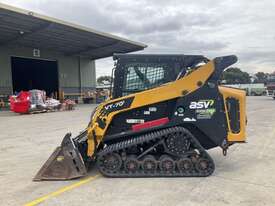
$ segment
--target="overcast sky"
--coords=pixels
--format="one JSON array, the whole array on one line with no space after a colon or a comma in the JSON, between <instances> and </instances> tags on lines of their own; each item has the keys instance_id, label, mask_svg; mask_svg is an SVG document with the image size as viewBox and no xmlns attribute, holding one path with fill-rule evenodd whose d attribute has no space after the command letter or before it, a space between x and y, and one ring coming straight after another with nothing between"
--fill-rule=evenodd
<instances>
[{"instance_id":1,"label":"overcast sky","mask_svg":"<svg viewBox=\"0 0 275 206\"><path fill-rule=\"evenodd\" d=\"M168 53L201 54L211 58L217 56L232 54L236 54L239 58L239 63L235 65L250 73L261 71L270 72L275 70L275 0L199 0L195 1L189 0L121 0L23 0L0 0L0 2L31 10L50 16L87 26L91 28L125 37L131 40L138 41L149 45L142 53ZM97 76L110 74L113 64L111 58L96 61L97 67Z\"/></svg>"}]
</instances>

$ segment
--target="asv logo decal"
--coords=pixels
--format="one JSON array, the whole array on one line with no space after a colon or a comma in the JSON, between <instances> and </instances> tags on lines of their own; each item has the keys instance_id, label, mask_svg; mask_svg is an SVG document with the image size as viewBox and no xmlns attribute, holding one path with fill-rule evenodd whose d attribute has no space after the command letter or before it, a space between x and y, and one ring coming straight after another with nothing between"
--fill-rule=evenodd
<instances>
[{"instance_id":1,"label":"asv logo decal","mask_svg":"<svg viewBox=\"0 0 275 206\"><path fill-rule=\"evenodd\" d=\"M189 108L192 109L206 109L212 106L213 106L214 102L215 101L211 99L209 100L200 100L195 102L194 100L194 102L190 102L190 104Z\"/></svg>"}]
</instances>

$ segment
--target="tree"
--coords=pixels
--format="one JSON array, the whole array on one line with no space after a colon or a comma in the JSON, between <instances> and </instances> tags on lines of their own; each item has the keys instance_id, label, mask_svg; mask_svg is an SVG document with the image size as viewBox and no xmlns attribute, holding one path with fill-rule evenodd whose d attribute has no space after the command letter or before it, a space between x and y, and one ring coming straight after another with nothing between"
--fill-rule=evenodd
<instances>
[{"instance_id":1,"label":"tree","mask_svg":"<svg viewBox=\"0 0 275 206\"><path fill-rule=\"evenodd\" d=\"M257 72L255 75L256 78L254 82L257 83L266 83L269 75L268 73L261 72Z\"/></svg>"},{"instance_id":2,"label":"tree","mask_svg":"<svg viewBox=\"0 0 275 206\"><path fill-rule=\"evenodd\" d=\"M272 72L268 74L267 75L267 82L274 82L275 80L275 71Z\"/></svg>"},{"instance_id":3,"label":"tree","mask_svg":"<svg viewBox=\"0 0 275 206\"><path fill-rule=\"evenodd\" d=\"M236 67L229 67L224 73L223 71L223 75L222 79L227 83L225 84L244 84L251 83L251 80L249 74L246 72L241 71L241 69Z\"/></svg>"},{"instance_id":4,"label":"tree","mask_svg":"<svg viewBox=\"0 0 275 206\"><path fill-rule=\"evenodd\" d=\"M100 84L111 84L112 80L112 77L107 75L105 76L101 76L97 78L97 83Z\"/></svg>"}]
</instances>

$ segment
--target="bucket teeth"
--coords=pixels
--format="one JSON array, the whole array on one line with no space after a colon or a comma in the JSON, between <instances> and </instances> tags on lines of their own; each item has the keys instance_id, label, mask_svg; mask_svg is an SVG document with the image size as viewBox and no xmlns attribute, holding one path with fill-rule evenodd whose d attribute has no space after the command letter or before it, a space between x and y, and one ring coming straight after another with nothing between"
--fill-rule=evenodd
<instances>
[{"instance_id":1,"label":"bucket teeth","mask_svg":"<svg viewBox=\"0 0 275 206\"><path fill-rule=\"evenodd\" d=\"M71 134L69 133L67 134L66 134L61 144L61 146L57 147L50 157L44 164L33 179L34 181L49 180L67 180L77 178L83 176L85 176L87 172L84 162L81 155L71 138Z\"/></svg>"}]
</instances>

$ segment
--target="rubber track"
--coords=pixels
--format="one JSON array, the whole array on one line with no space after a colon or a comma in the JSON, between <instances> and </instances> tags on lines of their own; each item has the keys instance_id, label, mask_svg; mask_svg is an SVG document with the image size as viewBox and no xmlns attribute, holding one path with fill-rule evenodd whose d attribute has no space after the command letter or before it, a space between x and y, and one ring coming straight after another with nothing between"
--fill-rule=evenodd
<instances>
[{"instance_id":1,"label":"rubber track","mask_svg":"<svg viewBox=\"0 0 275 206\"><path fill-rule=\"evenodd\" d=\"M170 133L174 131L173 130L172 128L167 128L169 129L165 129L148 133L144 135L133 137L131 139L119 142L108 146L96 154L99 155L105 155L112 152L127 148L137 145L141 144L154 140L160 139L163 137L164 137Z\"/></svg>"},{"instance_id":2,"label":"rubber track","mask_svg":"<svg viewBox=\"0 0 275 206\"><path fill-rule=\"evenodd\" d=\"M141 169L135 173L130 173L122 169L118 172L111 172L109 173L100 167L100 163L96 162L100 172L105 176L110 177L203 177L208 176L212 174L215 168L213 160L197 140L189 131L182 127L176 126L178 127L173 127L156 131L150 132L144 135L136 136L124 141L109 145L97 153L97 158L98 160L109 154L114 152L119 154L119 152L130 147L140 145L146 143L159 141L164 138L169 134L175 132L182 131L188 133L191 139L191 143L199 150L200 156L208 160L213 165L213 170L206 174L197 172L196 173L195 169L191 172L180 172L178 169L170 173L159 171L155 173L151 173L145 172Z\"/></svg>"}]
</instances>

